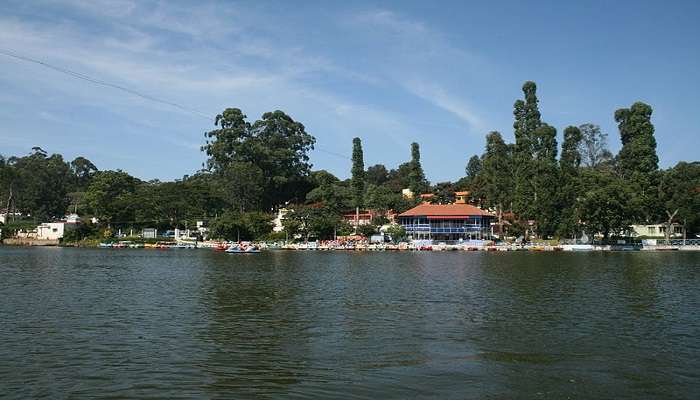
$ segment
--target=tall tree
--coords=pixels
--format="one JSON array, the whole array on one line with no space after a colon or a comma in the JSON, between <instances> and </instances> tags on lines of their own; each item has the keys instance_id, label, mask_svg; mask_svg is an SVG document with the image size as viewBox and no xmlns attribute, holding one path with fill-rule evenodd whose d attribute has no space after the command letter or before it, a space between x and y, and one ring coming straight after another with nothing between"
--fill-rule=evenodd
<instances>
[{"instance_id":1,"label":"tall tree","mask_svg":"<svg viewBox=\"0 0 700 400\"><path fill-rule=\"evenodd\" d=\"M536 213L533 208L535 195L532 184L532 178L534 173L533 158L534 160L535 131L542 125L538 104L538 99L536 93L536 84L531 81L526 81L522 88L525 100L517 100L514 105L514 115L515 119L514 126L516 140L515 145L514 165L515 173L514 208L521 218L532 219Z\"/></svg>"},{"instance_id":2,"label":"tall tree","mask_svg":"<svg viewBox=\"0 0 700 400\"><path fill-rule=\"evenodd\" d=\"M557 201L559 177L558 175L556 129L548 124L542 124L533 132L533 167L534 174L531 178L530 182L532 186L533 197L529 209L533 211L533 216L537 221L537 231L540 236L547 237L554 234L558 225L559 211Z\"/></svg>"},{"instance_id":3,"label":"tall tree","mask_svg":"<svg viewBox=\"0 0 700 400\"><path fill-rule=\"evenodd\" d=\"M649 222L658 217L659 205L655 202L657 193L653 190L656 185L658 166L658 157L656 151L656 141L654 135L654 127L651 121L652 109L649 105L641 102L636 102L629 108L618 109L615 113L615 119L618 124L622 146L618 156L618 163L621 176L634 184L633 188L635 195L640 197L641 202L644 206L642 210L646 221Z\"/></svg>"},{"instance_id":4,"label":"tall tree","mask_svg":"<svg viewBox=\"0 0 700 400\"><path fill-rule=\"evenodd\" d=\"M579 151L581 155L581 161L583 165L591 168L595 168L612 160L613 156L608 147L607 139L608 137L607 133L603 133L598 125L587 123L579 126L579 130L581 134L581 139L579 147Z\"/></svg>"},{"instance_id":5,"label":"tall tree","mask_svg":"<svg viewBox=\"0 0 700 400\"><path fill-rule=\"evenodd\" d=\"M359 137L353 138L352 164L351 175L352 173L351 183L353 194L353 205L357 208L363 207L363 199L365 188L365 175L363 155L361 140Z\"/></svg>"},{"instance_id":6,"label":"tall tree","mask_svg":"<svg viewBox=\"0 0 700 400\"><path fill-rule=\"evenodd\" d=\"M579 168L581 164L582 157L579 149L582 139L582 133L578 127L569 126L564 131L564 140L562 146L562 151L559 163L560 171L559 195L558 202L559 208L561 212L557 234L562 237L572 237L576 235L578 227L579 214L577 206L577 200L579 192Z\"/></svg>"},{"instance_id":7,"label":"tall tree","mask_svg":"<svg viewBox=\"0 0 700 400\"><path fill-rule=\"evenodd\" d=\"M411 150L410 173L409 177L410 181L410 188L413 193L417 195L426 190L428 185L423 170L420 160L420 149L419 144L415 142L411 144Z\"/></svg>"},{"instance_id":8,"label":"tall tree","mask_svg":"<svg viewBox=\"0 0 700 400\"><path fill-rule=\"evenodd\" d=\"M220 128L206 133L207 143L201 148L209 157L207 165L213 172L220 172L226 169L226 166L234 162L250 163L263 172L262 186L263 191L260 203L262 209L268 210L298 195L293 189L309 175L311 166L308 154L315 142L314 137L307 133L303 124L293 120L290 116L279 110L263 114L262 118L251 125L245 121L246 117L239 109L229 108L217 117L215 123Z\"/></svg>"},{"instance_id":9,"label":"tall tree","mask_svg":"<svg viewBox=\"0 0 700 400\"><path fill-rule=\"evenodd\" d=\"M505 208L512 201L513 179L511 172L512 161L509 149L499 132L493 131L486 136L486 144L485 151L482 157L482 167L479 175L482 186L481 191L485 199L485 205L496 210L496 214L499 221L499 226L502 226L502 215Z\"/></svg>"}]
</instances>

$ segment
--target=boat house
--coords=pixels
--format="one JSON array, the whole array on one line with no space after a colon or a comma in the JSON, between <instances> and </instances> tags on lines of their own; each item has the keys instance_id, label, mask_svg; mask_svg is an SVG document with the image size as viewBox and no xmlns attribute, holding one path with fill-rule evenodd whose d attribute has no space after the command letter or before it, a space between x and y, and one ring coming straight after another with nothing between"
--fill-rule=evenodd
<instances>
[{"instance_id":1,"label":"boat house","mask_svg":"<svg viewBox=\"0 0 700 400\"><path fill-rule=\"evenodd\" d=\"M491 224L495 216L473 205L461 203L447 204L435 204L423 203L399 215L399 224L405 228L407 236L413 240L427 240L447 242L454 241L491 239L492 235Z\"/></svg>"}]
</instances>

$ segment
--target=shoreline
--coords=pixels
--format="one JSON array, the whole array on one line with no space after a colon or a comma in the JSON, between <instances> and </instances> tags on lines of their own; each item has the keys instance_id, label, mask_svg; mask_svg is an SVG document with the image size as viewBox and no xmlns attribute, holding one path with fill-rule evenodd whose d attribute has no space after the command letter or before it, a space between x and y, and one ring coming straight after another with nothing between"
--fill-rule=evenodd
<instances>
[{"instance_id":1,"label":"shoreline","mask_svg":"<svg viewBox=\"0 0 700 400\"><path fill-rule=\"evenodd\" d=\"M313 242L307 243L285 244L271 244L263 242L253 242L256 246L263 250L285 251L362 252L381 252L385 251L394 252L529 252L533 253L544 252L634 252L638 251L647 252L671 252L680 251L685 252L700 251L700 245L541 245L537 244L521 245L488 245L476 246L467 244L461 245L447 245L443 244L419 246L407 243L394 244L322 245ZM164 242L158 246L141 243L126 244L116 243L105 244L91 241L86 243L61 243L57 240L31 240L5 239L0 246L15 247L43 247L84 248L108 250L134 249L149 250L192 250L201 249L215 251L223 251L229 244L225 242Z\"/></svg>"}]
</instances>

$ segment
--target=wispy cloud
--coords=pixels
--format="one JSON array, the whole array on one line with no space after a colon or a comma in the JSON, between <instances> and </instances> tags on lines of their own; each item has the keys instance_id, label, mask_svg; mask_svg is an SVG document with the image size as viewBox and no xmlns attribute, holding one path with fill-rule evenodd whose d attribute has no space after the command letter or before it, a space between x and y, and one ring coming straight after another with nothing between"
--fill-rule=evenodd
<instances>
[{"instance_id":1,"label":"wispy cloud","mask_svg":"<svg viewBox=\"0 0 700 400\"><path fill-rule=\"evenodd\" d=\"M453 114L463 121L467 122L470 126L476 130L481 130L484 126L483 122L480 117L476 114L471 106L467 104L466 100L459 98L448 93L444 88L434 84L417 81L408 81L404 83L405 89L417 96L422 98L439 107Z\"/></svg>"},{"instance_id":2,"label":"wispy cloud","mask_svg":"<svg viewBox=\"0 0 700 400\"><path fill-rule=\"evenodd\" d=\"M485 69L486 61L481 57L464 49L454 47L443 34L420 21L412 20L389 10L376 9L350 16L345 23L355 29L365 31L379 42L385 54L384 68L386 76L409 93L420 98L436 107L446 111L468 124L472 131L476 132L483 129L484 122L477 108L465 96L456 94L449 87L454 86L455 72L450 66L458 65L462 68L460 72L466 75L461 80L475 79Z\"/></svg>"}]
</instances>

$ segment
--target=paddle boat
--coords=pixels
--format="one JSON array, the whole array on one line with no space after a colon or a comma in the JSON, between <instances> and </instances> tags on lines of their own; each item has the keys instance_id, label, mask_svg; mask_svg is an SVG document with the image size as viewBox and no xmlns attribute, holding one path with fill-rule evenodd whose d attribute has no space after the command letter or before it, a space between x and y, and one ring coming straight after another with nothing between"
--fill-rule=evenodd
<instances>
[{"instance_id":1,"label":"paddle boat","mask_svg":"<svg viewBox=\"0 0 700 400\"><path fill-rule=\"evenodd\" d=\"M234 244L224 251L227 253L234 254L256 254L261 252L257 246L253 245L244 245Z\"/></svg>"}]
</instances>

